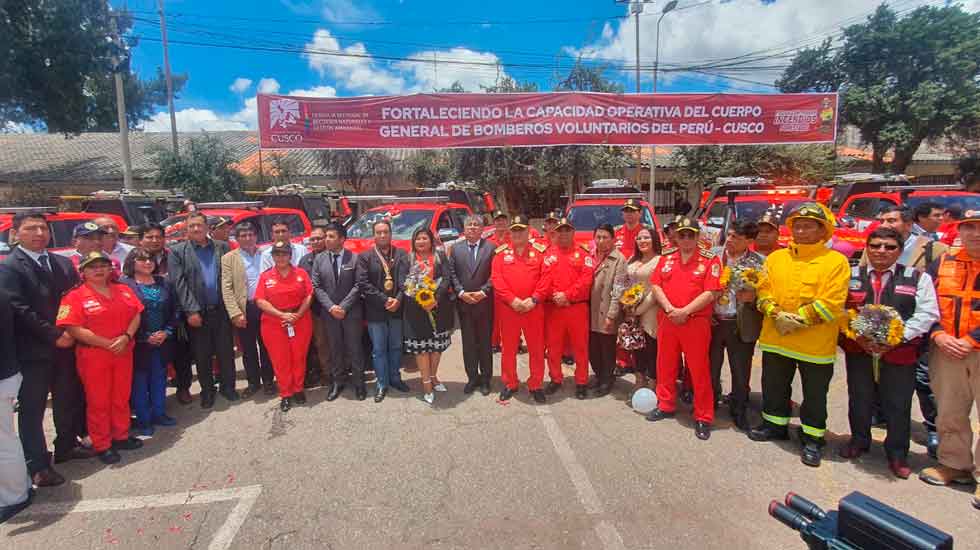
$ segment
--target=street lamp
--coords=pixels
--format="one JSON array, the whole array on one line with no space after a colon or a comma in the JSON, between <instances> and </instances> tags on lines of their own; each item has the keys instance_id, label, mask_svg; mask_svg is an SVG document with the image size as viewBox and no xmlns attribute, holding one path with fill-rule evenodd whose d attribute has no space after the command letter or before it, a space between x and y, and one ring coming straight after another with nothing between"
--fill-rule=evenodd
<instances>
[{"instance_id":1,"label":"street lamp","mask_svg":"<svg viewBox=\"0 0 980 550\"><path fill-rule=\"evenodd\" d=\"M659 43L660 25L663 19L666 15L677 7L678 0L670 0L663 8L657 23L655 57L653 80L653 92L657 93L658 77L659 55ZM655 193L656 177L656 160L657 158L656 145L654 145L652 151L650 165L650 175L649 202L654 211L654 216L656 213ZM639 56L637 56L637 62L639 65Z\"/></svg>"}]
</instances>

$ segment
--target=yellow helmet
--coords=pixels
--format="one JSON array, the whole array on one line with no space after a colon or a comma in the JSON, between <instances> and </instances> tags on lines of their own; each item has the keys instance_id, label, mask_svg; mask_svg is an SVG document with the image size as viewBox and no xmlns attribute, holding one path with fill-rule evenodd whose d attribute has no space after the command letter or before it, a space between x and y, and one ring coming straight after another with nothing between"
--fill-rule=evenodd
<instances>
[{"instance_id":1,"label":"yellow helmet","mask_svg":"<svg viewBox=\"0 0 980 550\"><path fill-rule=\"evenodd\" d=\"M793 209L786 220L786 226L792 230L792 226L796 219L806 218L815 220L819 222L824 226L826 233L824 241L829 240L833 234L836 226L836 221L832 212L823 204L816 202L805 202Z\"/></svg>"}]
</instances>

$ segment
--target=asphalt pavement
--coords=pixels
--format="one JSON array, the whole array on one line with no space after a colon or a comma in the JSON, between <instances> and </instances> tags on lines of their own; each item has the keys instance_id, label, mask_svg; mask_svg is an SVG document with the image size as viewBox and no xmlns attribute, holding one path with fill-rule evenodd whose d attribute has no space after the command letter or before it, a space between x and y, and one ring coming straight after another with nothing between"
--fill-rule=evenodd
<instances>
[{"instance_id":1,"label":"asphalt pavement","mask_svg":"<svg viewBox=\"0 0 980 550\"><path fill-rule=\"evenodd\" d=\"M633 376L621 377L613 394L599 399L575 400L570 367L565 368L567 386L544 406L534 405L525 389L510 403L498 403L499 376L491 396L462 394L464 378L458 332L438 374L448 387L431 408L420 400L418 373L405 373L412 394L393 393L382 404L355 401L349 388L337 402L325 403L326 388L309 390L309 403L281 414L277 398L262 397L230 405L221 399L211 412L178 404L171 394L167 409L181 423L175 428L160 428L141 450L124 453L122 463L108 468L95 460L58 465L69 483L40 491L33 506L0 528L0 535L13 549L170 548L405 548L409 549L484 548L560 549L727 548L780 549L805 548L798 535L767 515L767 504L793 490L830 509L849 492L859 490L954 535L957 548L980 548L979 512L972 508L970 489L935 488L913 478L897 481L888 471L880 444L885 432L876 429L873 451L855 462L839 459L833 451L847 439L846 386L842 365L837 366L831 392L830 444L823 466L815 470L800 464L797 442L755 443L733 428L726 412L720 412L709 442L696 440L688 406L682 406L678 419L650 424L624 402ZM910 461L915 471L928 464L921 426L915 423ZM751 389L760 390L757 356ZM521 357L520 373L526 379L526 356Z\"/></svg>"}]
</instances>

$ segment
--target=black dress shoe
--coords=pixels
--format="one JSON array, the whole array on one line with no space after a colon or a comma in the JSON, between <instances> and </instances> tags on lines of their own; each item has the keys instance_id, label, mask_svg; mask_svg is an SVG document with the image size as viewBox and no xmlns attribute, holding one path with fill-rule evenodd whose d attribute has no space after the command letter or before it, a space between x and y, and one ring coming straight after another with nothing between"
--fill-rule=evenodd
<instances>
[{"instance_id":1,"label":"black dress shoe","mask_svg":"<svg viewBox=\"0 0 980 550\"><path fill-rule=\"evenodd\" d=\"M518 388L512 389L508 387L504 387L504 389L500 392L499 399L501 401L506 401L510 399L518 392Z\"/></svg>"},{"instance_id":2,"label":"black dress shoe","mask_svg":"<svg viewBox=\"0 0 980 550\"><path fill-rule=\"evenodd\" d=\"M141 440L131 437L124 440L113 441L112 445L112 449L117 451L122 450L135 450L143 447L143 443Z\"/></svg>"},{"instance_id":3,"label":"black dress shoe","mask_svg":"<svg viewBox=\"0 0 980 550\"><path fill-rule=\"evenodd\" d=\"M646 415L646 420L653 422L676 417L674 412L667 412L660 409L657 407L652 410Z\"/></svg>"},{"instance_id":4,"label":"black dress shoe","mask_svg":"<svg viewBox=\"0 0 980 550\"><path fill-rule=\"evenodd\" d=\"M411 392L409 387L404 381L400 381L390 382L389 386L400 392L405 393Z\"/></svg>"},{"instance_id":5,"label":"black dress shoe","mask_svg":"<svg viewBox=\"0 0 980 550\"><path fill-rule=\"evenodd\" d=\"M264 395L269 396L274 396L277 392L276 387L274 383L272 383L263 385L263 391Z\"/></svg>"},{"instance_id":6,"label":"black dress shoe","mask_svg":"<svg viewBox=\"0 0 980 550\"><path fill-rule=\"evenodd\" d=\"M710 437L710 425L705 422L699 421L695 423L695 434L698 439L703 440L708 440Z\"/></svg>"},{"instance_id":7,"label":"black dress shoe","mask_svg":"<svg viewBox=\"0 0 980 550\"><path fill-rule=\"evenodd\" d=\"M61 485L66 481L64 477L52 468L49 467L32 475L32 483L37 487L49 487Z\"/></svg>"},{"instance_id":8,"label":"black dress shoe","mask_svg":"<svg viewBox=\"0 0 980 550\"><path fill-rule=\"evenodd\" d=\"M290 397L283 397L280 402L280 410L283 412L287 412L291 409L292 405Z\"/></svg>"},{"instance_id":9,"label":"black dress shoe","mask_svg":"<svg viewBox=\"0 0 980 550\"><path fill-rule=\"evenodd\" d=\"M80 460L89 459L97 455L95 451L89 448L78 445L68 451L63 453L55 453L54 458L55 465L72 460Z\"/></svg>"},{"instance_id":10,"label":"black dress shoe","mask_svg":"<svg viewBox=\"0 0 980 550\"><path fill-rule=\"evenodd\" d=\"M574 358L570 356L563 356L562 359L562 364L564 365L568 365L570 366L575 364Z\"/></svg>"},{"instance_id":11,"label":"black dress shoe","mask_svg":"<svg viewBox=\"0 0 980 550\"><path fill-rule=\"evenodd\" d=\"M307 399L305 393L301 391L293 395L293 399L296 403L300 405L304 405L307 403Z\"/></svg>"},{"instance_id":12,"label":"black dress shoe","mask_svg":"<svg viewBox=\"0 0 980 550\"><path fill-rule=\"evenodd\" d=\"M594 397L599 398L603 397L609 394L612 390L613 384L599 384L597 388L595 389L594 393Z\"/></svg>"},{"instance_id":13,"label":"black dress shoe","mask_svg":"<svg viewBox=\"0 0 980 550\"><path fill-rule=\"evenodd\" d=\"M586 399L587 395L587 387L584 385L577 385L575 395L577 399L582 400Z\"/></svg>"},{"instance_id":14,"label":"black dress shoe","mask_svg":"<svg viewBox=\"0 0 980 550\"><path fill-rule=\"evenodd\" d=\"M552 395L560 390L562 386L562 384L558 382L550 381L547 385L544 390L547 395Z\"/></svg>"},{"instance_id":15,"label":"black dress shoe","mask_svg":"<svg viewBox=\"0 0 980 550\"><path fill-rule=\"evenodd\" d=\"M250 385L244 389L240 395L242 399L247 399L252 397L259 393L261 389L261 385Z\"/></svg>"},{"instance_id":16,"label":"black dress shoe","mask_svg":"<svg viewBox=\"0 0 980 550\"><path fill-rule=\"evenodd\" d=\"M751 430L747 413L743 411L744 412L738 413L734 413L732 414L736 428L744 432L747 432Z\"/></svg>"},{"instance_id":17,"label":"black dress shoe","mask_svg":"<svg viewBox=\"0 0 980 550\"><path fill-rule=\"evenodd\" d=\"M333 401L337 399L340 395L344 388L344 384L334 384L331 385L326 397L326 401Z\"/></svg>"},{"instance_id":18,"label":"black dress shoe","mask_svg":"<svg viewBox=\"0 0 980 550\"><path fill-rule=\"evenodd\" d=\"M544 391L540 390L535 390L530 392L535 402L539 404L543 404L546 403L546 399Z\"/></svg>"},{"instance_id":19,"label":"black dress shoe","mask_svg":"<svg viewBox=\"0 0 980 550\"><path fill-rule=\"evenodd\" d=\"M114 464L120 462L121 458L118 452L110 448L98 454L100 461L107 465Z\"/></svg>"},{"instance_id":20,"label":"black dress shoe","mask_svg":"<svg viewBox=\"0 0 980 550\"><path fill-rule=\"evenodd\" d=\"M491 386L489 382L484 382L486 383L481 384L480 389L481 394L485 396L489 396L491 392Z\"/></svg>"},{"instance_id":21,"label":"black dress shoe","mask_svg":"<svg viewBox=\"0 0 980 550\"><path fill-rule=\"evenodd\" d=\"M475 382L470 381L465 384L463 389L463 393L468 395L473 393L477 387L477 383Z\"/></svg>"},{"instance_id":22,"label":"black dress shoe","mask_svg":"<svg viewBox=\"0 0 980 550\"><path fill-rule=\"evenodd\" d=\"M224 398L230 402L234 402L239 401L240 397L238 393L234 389L230 389L226 390L224 389L219 392Z\"/></svg>"},{"instance_id":23,"label":"black dress shoe","mask_svg":"<svg viewBox=\"0 0 980 550\"><path fill-rule=\"evenodd\" d=\"M385 399L387 391L383 388L378 388L374 397L374 401L375 403L379 403L381 402Z\"/></svg>"},{"instance_id":24,"label":"black dress shoe","mask_svg":"<svg viewBox=\"0 0 980 550\"><path fill-rule=\"evenodd\" d=\"M789 434L786 426L776 426L767 422L763 422L760 426L753 428L748 432L748 436L751 440L759 442L781 440L789 440Z\"/></svg>"},{"instance_id":25,"label":"black dress shoe","mask_svg":"<svg viewBox=\"0 0 980 550\"><path fill-rule=\"evenodd\" d=\"M680 397L681 401L687 404L692 404L693 400L693 390L685 390L681 392Z\"/></svg>"},{"instance_id":26,"label":"black dress shoe","mask_svg":"<svg viewBox=\"0 0 980 550\"><path fill-rule=\"evenodd\" d=\"M821 463L822 453L822 449L817 443L808 442L804 444L801 454L801 462L808 466L815 467L819 467Z\"/></svg>"},{"instance_id":27,"label":"black dress shoe","mask_svg":"<svg viewBox=\"0 0 980 550\"><path fill-rule=\"evenodd\" d=\"M355 386L355 397L358 401L362 401L366 399L367 393L365 386Z\"/></svg>"},{"instance_id":28,"label":"black dress shoe","mask_svg":"<svg viewBox=\"0 0 980 550\"><path fill-rule=\"evenodd\" d=\"M215 402L215 392L211 391L206 392L202 392L200 396L200 403L202 409L210 409L214 406Z\"/></svg>"}]
</instances>

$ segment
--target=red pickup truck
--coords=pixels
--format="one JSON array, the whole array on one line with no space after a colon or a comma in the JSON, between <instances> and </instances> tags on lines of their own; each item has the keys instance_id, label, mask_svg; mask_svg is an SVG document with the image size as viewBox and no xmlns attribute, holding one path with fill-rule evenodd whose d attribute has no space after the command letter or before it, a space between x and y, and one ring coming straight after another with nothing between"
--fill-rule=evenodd
<instances>
[{"instance_id":1,"label":"red pickup truck","mask_svg":"<svg viewBox=\"0 0 980 550\"><path fill-rule=\"evenodd\" d=\"M12 221L15 214L20 211L42 212L48 221L51 234L51 238L47 248L55 253L67 253L74 249L73 244L73 232L75 227L80 224L101 217L107 217L113 219L119 227L120 231L124 231L128 226L125 220L121 217L116 215L86 212L56 212L54 208L46 207L19 207L15 208L0 208L0 255L9 254L15 242L12 234Z\"/></svg>"}]
</instances>

